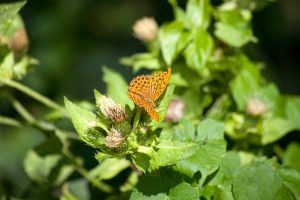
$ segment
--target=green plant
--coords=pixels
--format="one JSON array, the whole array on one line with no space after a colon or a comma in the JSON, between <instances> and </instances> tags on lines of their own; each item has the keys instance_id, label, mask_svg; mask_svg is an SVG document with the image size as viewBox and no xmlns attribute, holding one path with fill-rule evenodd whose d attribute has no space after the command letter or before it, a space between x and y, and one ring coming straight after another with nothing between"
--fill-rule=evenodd
<instances>
[{"instance_id":1,"label":"green plant","mask_svg":"<svg viewBox=\"0 0 300 200\"><path fill-rule=\"evenodd\" d=\"M134 26L135 36L143 41L149 51L122 58L121 63L130 67L136 72L144 68L150 70L165 70L164 66L172 66L172 73L170 83L163 95L159 98L156 109L160 117L160 121L156 122L130 100L127 94L128 84L120 74L106 67L103 68L104 75L103 79L107 86L105 95L95 90L95 103L75 103L65 97L65 108L55 103L18 82L21 77L26 74L28 67L37 61L23 54L17 54L10 43L2 43L0 74L1 87L13 106L29 125L41 130L48 137L43 143L28 152L24 161L24 168L27 174L36 184L37 190L31 188L25 197L30 198L49 192L49 196L65 199L90 199L88 184L102 192L101 196L110 199L244 199L300 199L300 169L297 157L300 151L299 143L290 141L285 151L278 141L289 133L300 130L300 97L281 95L276 85L265 80L261 74L263 64L252 61L246 54L243 47L250 42L258 42L251 29L252 12L265 6L269 1L256 1L228 0L217 7L213 7L208 0L188 0L185 10L178 6L176 0L169 0L176 18L158 28L153 19L146 18ZM0 7L5 14L0 15L0 33L10 41L16 30L23 27L17 12L24 3L7 4ZM52 109L45 120L39 120L32 116L21 103L11 95L10 89L15 89L25 93ZM72 151L72 146L81 141L92 147L99 164L90 169L84 165L84 158ZM57 123L63 118L71 119L77 134L63 127ZM108 182L130 168L129 176L116 186ZM23 122L2 116L0 122L9 125L22 127ZM59 193L52 192L54 188L59 188Z\"/></svg>"}]
</instances>

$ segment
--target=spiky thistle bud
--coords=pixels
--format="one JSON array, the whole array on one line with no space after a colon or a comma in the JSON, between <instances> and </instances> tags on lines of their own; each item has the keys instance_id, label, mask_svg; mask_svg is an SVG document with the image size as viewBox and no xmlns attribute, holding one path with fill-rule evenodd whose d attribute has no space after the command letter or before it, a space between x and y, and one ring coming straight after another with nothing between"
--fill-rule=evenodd
<instances>
[{"instance_id":1,"label":"spiky thistle bud","mask_svg":"<svg viewBox=\"0 0 300 200\"><path fill-rule=\"evenodd\" d=\"M178 99L173 99L170 103L168 109L165 119L167 120L165 121L176 122L177 122L183 117L185 104L184 103L182 100Z\"/></svg>"},{"instance_id":2,"label":"spiky thistle bud","mask_svg":"<svg viewBox=\"0 0 300 200\"><path fill-rule=\"evenodd\" d=\"M157 36L158 30L158 26L154 18L150 17L144 17L135 22L135 23L132 28L133 30L134 36L139 39L146 42L154 40Z\"/></svg>"},{"instance_id":3,"label":"spiky thistle bud","mask_svg":"<svg viewBox=\"0 0 300 200\"><path fill-rule=\"evenodd\" d=\"M252 98L254 99L250 99L247 103L246 108L246 112L251 115L254 116L260 116L264 114L268 111L269 108L268 107L261 99L257 98Z\"/></svg>"},{"instance_id":4,"label":"spiky thistle bud","mask_svg":"<svg viewBox=\"0 0 300 200\"><path fill-rule=\"evenodd\" d=\"M126 117L126 115L125 111L121 105L116 103L111 99L103 95L99 100L99 104L101 112L103 113L105 117L111 120L112 122L117 123L124 121Z\"/></svg>"},{"instance_id":5,"label":"spiky thistle bud","mask_svg":"<svg viewBox=\"0 0 300 200\"><path fill-rule=\"evenodd\" d=\"M105 138L105 145L110 148L115 148L119 147L124 143L125 139L119 131L113 128L112 128L109 134Z\"/></svg>"}]
</instances>

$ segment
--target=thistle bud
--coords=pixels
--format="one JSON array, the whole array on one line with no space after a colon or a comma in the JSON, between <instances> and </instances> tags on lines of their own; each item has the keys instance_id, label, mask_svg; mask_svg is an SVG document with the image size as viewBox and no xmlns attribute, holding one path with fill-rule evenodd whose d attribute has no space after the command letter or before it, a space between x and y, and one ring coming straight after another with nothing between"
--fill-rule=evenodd
<instances>
[{"instance_id":1,"label":"thistle bud","mask_svg":"<svg viewBox=\"0 0 300 200\"><path fill-rule=\"evenodd\" d=\"M258 98L252 98L254 99L250 99L247 104L246 108L246 112L249 114L253 116L260 116L264 114L268 111L268 107L263 101Z\"/></svg>"},{"instance_id":2,"label":"thistle bud","mask_svg":"<svg viewBox=\"0 0 300 200\"><path fill-rule=\"evenodd\" d=\"M21 29L17 31L16 31L13 36L11 43L11 47L14 52L23 52L27 50L29 43L26 31L25 29Z\"/></svg>"},{"instance_id":3,"label":"thistle bud","mask_svg":"<svg viewBox=\"0 0 300 200\"><path fill-rule=\"evenodd\" d=\"M101 96L101 97L99 100L99 104L101 112L103 113L105 117L109 119L113 122L118 123L124 121L126 117L126 115L125 111L122 107L122 106L116 103L111 99L106 97L107 96Z\"/></svg>"},{"instance_id":4,"label":"thistle bud","mask_svg":"<svg viewBox=\"0 0 300 200\"><path fill-rule=\"evenodd\" d=\"M115 148L119 147L124 143L125 137L123 137L121 133L117 130L113 128L112 127L110 134L105 137L105 145L110 148Z\"/></svg>"},{"instance_id":5,"label":"thistle bud","mask_svg":"<svg viewBox=\"0 0 300 200\"><path fill-rule=\"evenodd\" d=\"M168 109L165 119L167 120L165 121L176 122L177 122L183 117L185 104L184 103L182 100L178 99L173 99L170 103Z\"/></svg>"},{"instance_id":6,"label":"thistle bud","mask_svg":"<svg viewBox=\"0 0 300 200\"><path fill-rule=\"evenodd\" d=\"M154 18L150 17L143 17L143 18L136 21L132 28L134 33L134 36L139 39L146 42L154 40L156 38L158 30L158 26Z\"/></svg>"}]
</instances>

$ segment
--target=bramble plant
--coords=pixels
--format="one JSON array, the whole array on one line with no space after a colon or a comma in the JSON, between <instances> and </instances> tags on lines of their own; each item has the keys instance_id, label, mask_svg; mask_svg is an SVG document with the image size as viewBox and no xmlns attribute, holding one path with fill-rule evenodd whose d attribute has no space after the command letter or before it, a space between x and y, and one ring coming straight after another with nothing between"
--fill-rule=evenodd
<instances>
[{"instance_id":1,"label":"bramble plant","mask_svg":"<svg viewBox=\"0 0 300 200\"><path fill-rule=\"evenodd\" d=\"M265 199L276 200L300 199L300 168L298 156L300 152L300 144L291 140L285 150L278 142L292 131L300 131L300 97L290 95L282 95L275 84L264 79L261 73L262 63L254 62L246 55L243 47L250 42L259 42L253 33L251 26L252 13L268 4L269 0L226 0L217 7L212 6L209 0L188 0L184 9L178 5L176 0L168 0L174 12L174 20L158 25L152 17L142 18L133 25L134 36L145 44L148 51L119 59L123 65L131 67L136 76L140 74L140 69L147 69L150 74L156 71L166 71L169 65L172 70L170 80L166 89L155 102L155 111L159 116L159 121L154 120L128 97L128 84L119 73L103 66L103 80L107 86L105 95L94 89L95 103L77 102L64 97L65 108L18 82L37 61L25 54L28 44L26 32L18 12L25 2L0 4L0 83L2 98L7 98L12 106L23 119L22 121L0 115L0 123L21 128L26 124L42 131L48 138L26 154L24 161L24 171L35 184L18 196L27 199L49 197L63 199L93 199L90 185L100 191L100 198L117 199L180 199L184 200L199 199ZM31 114L22 103L13 96L13 90L21 91L51 109L44 119L38 119ZM87 168L84 164L84 158L72 150L72 145L82 141L94 150L98 164L92 168ZM62 126L58 123L62 118L71 120L76 132ZM153 80L149 87L158 88L162 83ZM149 103L149 99L138 93L138 98ZM4 192L2 198L5 199L9 194ZM121 173L126 177L120 178Z\"/></svg>"}]
</instances>

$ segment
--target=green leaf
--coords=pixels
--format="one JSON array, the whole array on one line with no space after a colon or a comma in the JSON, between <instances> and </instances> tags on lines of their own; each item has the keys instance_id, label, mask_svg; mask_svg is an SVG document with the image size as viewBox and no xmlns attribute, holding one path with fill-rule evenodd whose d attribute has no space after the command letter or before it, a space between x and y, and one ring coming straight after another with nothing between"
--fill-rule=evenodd
<instances>
[{"instance_id":1,"label":"green leaf","mask_svg":"<svg viewBox=\"0 0 300 200\"><path fill-rule=\"evenodd\" d=\"M159 199L166 200L183 200L198 199L198 191L197 187L194 187L187 183L181 180L181 175L177 172L173 171L169 169L161 169L152 174L140 177L140 179L137 185L130 196L130 200L155 200Z\"/></svg>"},{"instance_id":2,"label":"green leaf","mask_svg":"<svg viewBox=\"0 0 300 200\"><path fill-rule=\"evenodd\" d=\"M103 80L107 85L106 90L107 96L108 96L118 103L124 106L124 108L126 104L130 106L131 109L133 109L134 105L132 101L129 98L127 94L128 89L128 85L121 75L117 72L108 68L109 67L104 67L103 70L104 73Z\"/></svg>"},{"instance_id":3,"label":"green leaf","mask_svg":"<svg viewBox=\"0 0 300 200\"><path fill-rule=\"evenodd\" d=\"M271 165L267 162L258 161L251 164L242 168L234 177L233 184L233 188L232 190L234 195L234 199L238 200L251 199L266 199L279 200L286 199L284 200L294 199L291 193L283 183L281 179L278 174L274 172Z\"/></svg>"},{"instance_id":4,"label":"green leaf","mask_svg":"<svg viewBox=\"0 0 300 200\"><path fill-rule=\"evenodd\" d=\"M288 145L283 157L283 163L285 166L289 166L295 169L300 173L300 161L299 157L300 153L300 147L299 143L292 142Z\"/></svg>"},{"instance_id":5,"label":"green leaf","mask_svg":"<svg viewBox=\"0 0 300 200\"><path fill-rule=\"evenodd\" d=\"M189 33L185 31L184 26L185 25L181 22L176 21L171 23L163 25L160 30L159 33L159 40L162 52L164 59L169 66L171 65L178 55L185 47L187 44L189 40Z\"/></svg>"},{"instance_id":6,"label":"green leaf","mask_svg":"<svg viewBox=\"0 0 300 200\"><path fill-rule=\"evenodd\" d=\"M152 127L152 130L155 130L158 126L164 119L168 109L169 104L173 97L173 94L175 87L174 85L168 85L166 89L165 93L161 100L160 100L156 109L159 115L159 122L157 122L153 120L149 124L150 127Z\"/></svg>"},{"instance_id":7,"label":"green leaf","mask_svg":"<svg viewBox=\"0 0 300 200\"><path fill-rule=\"evenodd\" d=\"M26 1L20 1L18 2L6 4L0 4L0 35L3 36L8 36L8 32L11 27L16 21L17 17L18 18L17 14L19 11L24 5Z\"/></svg>"},{"instance_id":8,"label":"green leaf","mask_svg":"<svg viewBox=\"0 0 300 200\"><path fill-rule=\"evenodd\" d=\"M246 10L239 10L237 9L233 6L229 6L229 3L225 4L218 9L216 13L218 21L217 21L216 25L215 34L219 39L228 44L235 47L240 47L251 41L256 42L257 40L253 35L252 29L251 28L250 21L252 17L250 11Z\"/></svg>"},{"instance_id":9,"label":"green leaf","mask_svg":"<svg viewBox=\"0 0 300 200\"><path fill-rule=\"evenodd\" d=\"M259 82L260 84L261 79L259 71L256 65L255 65L245 58L244 61L241 65L243 67L241 72L235 77L230 84L230 89L231 87L232 94L237 105L239 110L244 110L249 99L250 98L256 97L257 93L258 90L259 92L260 87Z\"/></svg>"},{"instance_id":10,"label":"green leaf","mask_svg":"<svg viewBox=\"0 0 300 200\"><path fill-rule=\"evenodd\" d=\"M70 115L73 124L81 139L88 144L94 147L98 147L104 144L104 137L95 127L99 127L108 132L108 131L107 127L98 120L96 115L91 111L80 107L74 104L65 97L64 99L66 108Z\"/></svg>"},{"instance_id":11,"label":"green leaf","mask_svg":"<svg viewBox=\"0 0 300 200\"><path fill-rule=\"evenodd\" d=\"M14 75L17 79L21 79L28 71L29 70L30 70L33 65L37 65L38 64L38 60L25 56L27 57L23 57L19 62L15 64L13 68L14 74Z\"/></svg>"},{"instance_id":12,"label":"green leaf","mask_svg":"<svg viewBox=\"0 0 300 200\"><path fill-rule=\"evenodd\" d=\"M287 118L290 122L291 123L293 124L296 129L300 130L300 98L298 97L294 97L292 96L287 99L287 100L285 109Z\"/></svg>"},{"instance_id":13,"label":"green leaf","mask_svg":"<svg viewBox=\"0 0 300 200\"><path fill-rule=\"evenodd\" d=\"M200 147L200 145L194 142L190 142L170 141L163 141L156 146L157 150L158 151L154 151L150 154L151 160L150 158L150 163L149 170L151 171L159 168L160 167L169 165L174 164L179 161L187 158L194 154L195 154Z\"/></svg>"},{"instance_id":14,"label":"green leaf","mask_svg":"<svg viewBox=\"0 0 300 200\"><path fill-rule=\"evenodd\" d=\"M283 182L283 183L292 193L295 197L295 199L299 200L300 198L300 173L293 169L283 168L281 169L279 169L278 172L279 176L282 178Z\"/></svg>"},{"instance_id":15,"label":"green leaf","mask_svg":"<svg viewBox=\"0 0 300 200\"><path fill-rule=\"evenodd\" d=\"M13 78L13 74L14 58L12 51L11 53L7 54L4 59L0 65L0 78L6 79L10 79Z\"/></svg>"},{"instance_id":16,"label":"green leaf","mask_svg":"<svg viewBox=\"0 0 300 200\"><path fill-rule=\"evenodd\" d=\"M60 199L63 200L88 200L90 199L90 195L88 183L85 179L75 179L64 184L62 188L62 193Z\"/></svg>"},{"instance_id":17,"label":"green leaf","mask_svg":"<svg viewBox=\"0 0 300 200\"><path fill-rule=\"evenodd\" d=\"M197 128L197 136L196 141L203 145L198 149L196 153L190 157L184 160L180 161L176 163L177 168L183 173L191 177L197 172L200 171L202 176L201 183L205 181L206 177L215 171L219 166L225 154L226 148L226 143L224 139L224 129L223 125L219 122L209 119L208 119L199 124Z\"/></svg>"},{"instance_id":18,"label":"green leaf","mask_svg":"<svg viewBox=\"0 0 300 200\"><path fill-rule=\"evenodd\" d=\"M93 179L100 180L108 180L113 178L119 174L120 172L124 170L130 166L130 162L129 161L125 159L111 158L107 158L99 165L90 171L88 176Z\"/></svg>"},{"instance_id":19,"label":"green leaf","mask_svg":"<svg viewBox=\"0 0 300 200\"><path fill-rule=\"evenodd\" d=\"M193 36L194 41L190 43L184 51L184 57L188 67L201 74L201 72L204 69L209 58L212 53L214 46L213 40L207 31L206 32L204 28L199 27L195 32Z\"/></svg>"},{"instance_id":20,"label":"green leaf","mask_svg":"<svg viewBox=\"0 0 300 200\"><path fill-rule=\"evenodd\" d=\"M133 72L135 73L141 69L144 68L152 70L156 70L160 69L160 65L161 66L157 57L157 56L152 53L140 53L138 54L134 54L133 56L129 57L125 57L120 59L121 64L134 67L133 68Z\"/></svg>"},{"instance_id":21,"label":"green leaf","mask_svg":"<svg viewBox=\"0 0 300 200\"><path fill-rule=\"evenodd\" d=\"M30 150L27 154L24 161L24 167L27 174L31 179L37 182L42 183L48 183L50 174L55 167L56 167L58 163L61 159L61 155L59 154L51 154L43 157L37 154L37 152Z\"/></svg>"},{"instance_id":22,"label":"green leaf","mask_svg":"<svg viewBox=\"0 0 300 200\"><path fill-rule=\"evenodd\" d=\"M199 197L198 191L197 187L192 187L190 184L183 182L170 189L169 194L169 199L172 200L187 200L198 199Z\"/></svg>"},{"instance_id":23,"label":"green leaf","mask_svg":"<svg viewBox=\"0 0 300 200\"><path fill-rule=\"evenodd\" d=\"M285 119L281 118L267 118L269 119L265 119L262 124L262 136L261 143L264 145L271 143L279 139L285 135L289 132L294 129L294 127L290 122Z\"/></svg>"},{"instance_id":24,"label":"green leaf","mask_svg":"<svg viewBox=\"0 0 300 200\"><path fill-rule=\"evenodd\" d=\"M201 27L204 29L205 29L209 26L210 22L211 12L212 9L209 0L189 0L186 7L186 13L187 19L189 23L192 27L190 28L193 29L197 27Z\"/></svg>"}]
</instances>

